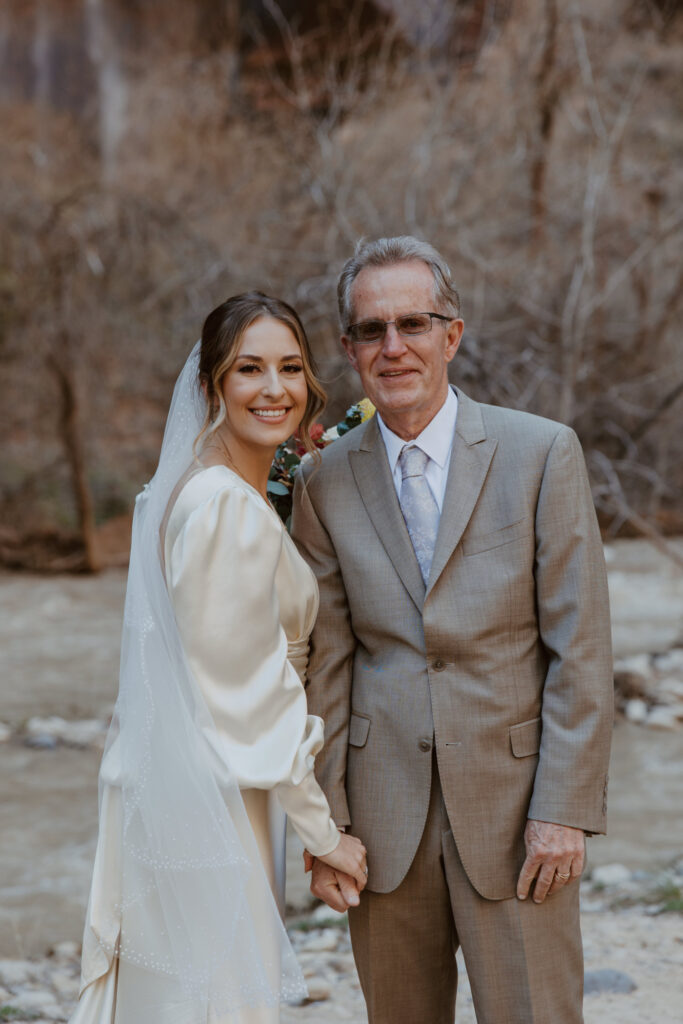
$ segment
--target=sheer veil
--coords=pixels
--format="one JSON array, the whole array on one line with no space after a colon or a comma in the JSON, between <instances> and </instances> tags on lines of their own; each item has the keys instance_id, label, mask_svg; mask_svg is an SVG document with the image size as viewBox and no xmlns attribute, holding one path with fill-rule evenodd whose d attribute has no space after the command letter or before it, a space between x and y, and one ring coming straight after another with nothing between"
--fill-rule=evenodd
<instances>
[{"instance_id":1,"label":"sheer veil","mask_svg":"<svg viewBox=\"0 0 683 1024\"><path fill-rule=\"evenodd\" d=\"M269 886L234 776L223 760L218 764L211 740L215 726L185 659L163 573L159 535L168 503L177 483L193 462L192 445L202 426L205 406L198 384L199 346L197 342L176 383L156 474L136 499L122 638L119 693L100 771L100 832L84 939L82 988L106 972L116 957L154 973L169 993L182 1024L204 1024L248 1007L268 1006L306 996L306 989ZM118 890L103 884L103 879L118 878Z\"/></svg>"}]
</instances>

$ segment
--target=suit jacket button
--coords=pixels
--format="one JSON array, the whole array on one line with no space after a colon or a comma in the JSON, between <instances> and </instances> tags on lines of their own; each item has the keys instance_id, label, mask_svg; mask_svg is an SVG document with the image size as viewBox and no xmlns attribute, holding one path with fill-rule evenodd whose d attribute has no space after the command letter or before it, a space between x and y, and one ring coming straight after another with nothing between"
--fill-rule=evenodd
<instances>
[{"instance_id":1,"label":"suit jacket button","mask_svg":"<svg viewBox=\"0 0 683 1024\"><path fill-rule=\"evenodd\" d=\"M424 738L419 740L419 744L418 745L420 750L426 752L431 750L432 745L429 739Z\"/></svg>"},{"instance_id":2,"label":"suit jacket button","mask_svg":"<svg viewBox=\"0 0 683 1024\"><path fill-rule=\"evenodd\" d=\"M445 667L445 663L442 659L438 658L433 661L432 666L435 671L442 671Z\"/></svg>"}]
</instances>

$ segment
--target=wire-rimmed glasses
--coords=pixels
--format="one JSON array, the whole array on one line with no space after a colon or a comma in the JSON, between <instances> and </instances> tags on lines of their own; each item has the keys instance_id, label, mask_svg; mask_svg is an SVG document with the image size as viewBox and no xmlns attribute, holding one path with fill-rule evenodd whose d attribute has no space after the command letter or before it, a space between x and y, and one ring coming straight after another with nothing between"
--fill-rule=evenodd
<instances>
[{"instance_id":1,"label":"wire-rimmed glasses","mask_svg":"<svg viewBox=\"0 0 683 1024\"><path fill-rule=\"evenodd\" d=\"M380 343L385 337L388 326L393 325L401 336L415 336L431 332L433 318L448 322L454 318L431 312L414 312L397 317L394 321L383 321L379 319L371 319L348 326L347 333L355 343L364 344Z\"/></svg>"}]
</instances>

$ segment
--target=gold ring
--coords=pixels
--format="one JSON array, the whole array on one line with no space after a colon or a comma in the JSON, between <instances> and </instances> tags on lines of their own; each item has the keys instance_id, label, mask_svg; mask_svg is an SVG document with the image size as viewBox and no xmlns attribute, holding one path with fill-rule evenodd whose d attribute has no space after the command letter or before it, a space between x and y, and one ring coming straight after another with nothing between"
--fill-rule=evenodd
<instances>
[{"instance_id":1,"label":"gold ring","mask_svg":"<svg viewBox=\"0 0 683 1024\"><path fill-rule=\"evenodd\" d=\"M565 874L561 873L557 870L556 873L557 877L565 881L570 878L571 873L567 873Z\"/></svg>"}]
</instances>

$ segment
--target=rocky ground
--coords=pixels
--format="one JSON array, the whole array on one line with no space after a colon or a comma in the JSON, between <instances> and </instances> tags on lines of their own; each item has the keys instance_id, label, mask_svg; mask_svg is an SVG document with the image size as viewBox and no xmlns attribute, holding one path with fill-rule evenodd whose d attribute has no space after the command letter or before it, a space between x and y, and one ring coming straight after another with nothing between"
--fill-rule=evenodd
<instances>
[{"instance_id":1,"label":"rocky ground","mask_svg":"<svg viewBox=\"0 0 683 1024\"><path fill-rule=\"evenodd\" d=\"M658 873L632 872L619 863L595 869L590 879L582 884L583 927L586 964L584 1013L586 1024L673 1024L680 1021L683 995L683 860ZM349 1022L364 1024L367 1019L353 962L346 919L322 907L290 920L290 934L309 986L309 1000L304 1004L283 1009L283 1024ZM79 944L71 940L55 944L45 956L28 959L10 958L0 960L0 1021L66 1021L77 997L79 969ZM459 953L460 973L457 1016L459 1024L476 1024L465 966Z\"/></svg>"},{"instance_id":2,"label":"rocky ground","mask_svg":"<svg viewBox=\"0 0 683 1024\"><path fill-rule=\"evenodd\" d=\"M97 578L0 576L0 1021L66 1021L77 992L79 943L95 840L97 766L115 693L121 609L125 578L122 572L108 572ZM583 926L587 968L585 1016L587 1024L673 1024L683 1017L683 820L683 575L674 564L642 542L619 542L607 548L616 662L616 701L619 714L614 736L610 798L610 836L589 843L589 869L582 890ZM301 869L299 840L290 836L288 852L288 928L309 983L309 1003L283 1011L284 1023L366 1020L344 919L312 904ZM458 1024L474 1024L475 1018L462 962Z\"/></svg>"}]
</instances>

